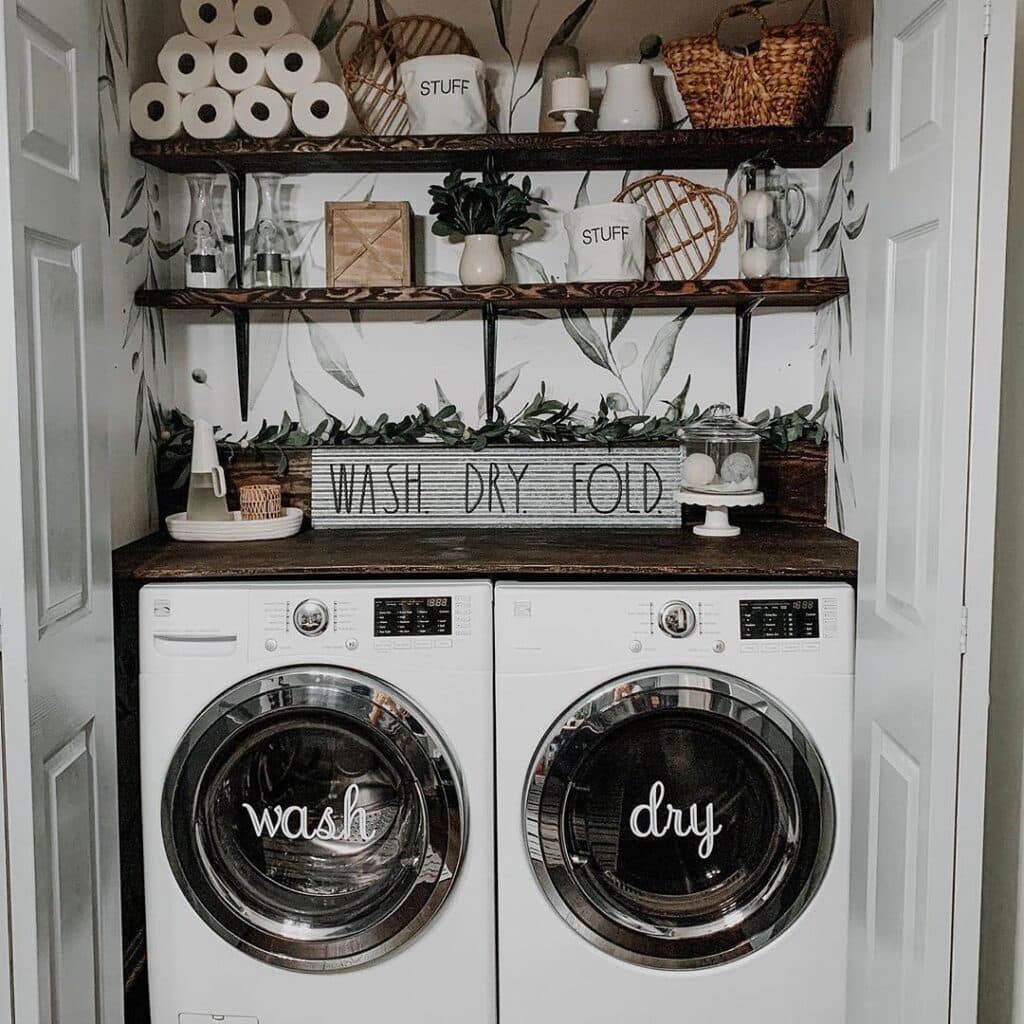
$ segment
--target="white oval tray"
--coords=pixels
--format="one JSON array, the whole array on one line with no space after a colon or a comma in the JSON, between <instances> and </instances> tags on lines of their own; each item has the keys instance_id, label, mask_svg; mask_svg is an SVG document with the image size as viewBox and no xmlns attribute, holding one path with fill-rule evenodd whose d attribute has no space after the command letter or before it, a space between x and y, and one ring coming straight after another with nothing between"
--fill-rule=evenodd
<instances>
[{"instance_id":1,"label":"white oval tray","mask_svg":"<svg viewBox=\"0 0 1024 1024\"><path fill-rule=\"evenodd\" d=\"M165 522L170 535L174 540L197 542L233 542L281 539L293 536L301 530L303 519L302 509L286 508L281 516L276 519L243 521L240 512L234 512L234 521L228 522L188 521L186 512L167 516Z\"/></svg>"}]
</instances>

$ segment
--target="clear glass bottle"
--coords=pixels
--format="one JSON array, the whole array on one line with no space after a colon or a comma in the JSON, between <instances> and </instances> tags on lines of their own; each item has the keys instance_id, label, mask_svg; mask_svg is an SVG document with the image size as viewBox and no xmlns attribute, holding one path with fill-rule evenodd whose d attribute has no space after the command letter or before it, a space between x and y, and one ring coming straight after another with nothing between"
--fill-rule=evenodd
<instances>
[{"instance_id":1,"label":"clear glass bottle","mask_svg":"<svg viewBox=\"0 0 1024 1024\"><path fill-rule=\"evenodd\" d=\"M191 288L226 288L228 281L225 261L224 234L213 198L213 190L217 176L210 174L194 174L187 177L190 193L191 209L183 246L186 268L186 287Z\"/></svg>"},{"instance_id":2,"label":"clear glass bottle","mask_svg":"<svg viewBox=\"0 0 1024 1024\"><path fill-rule=\"evenodd\" d=\"M760 436L754 428L731 414L728 406L720 405L709 410L709 415L681 430L681 484L684 489L703 494L752 494L758 491Z\"/></svg>"},{"instance_id":3,"label":"clear glass bottle","mask_svg":"<svg viewBox=\"0 0 1024 1024\"><path fill-rule=\"evenodd\" d=\"M291 235L281 211L280 190L282 174L263 173L253 175L258 191L258 202L251 254L247 267L246 282L249 287L272 288L291 287L299 283L293 265L293 247Z\"/></svg>"}]
</instances>

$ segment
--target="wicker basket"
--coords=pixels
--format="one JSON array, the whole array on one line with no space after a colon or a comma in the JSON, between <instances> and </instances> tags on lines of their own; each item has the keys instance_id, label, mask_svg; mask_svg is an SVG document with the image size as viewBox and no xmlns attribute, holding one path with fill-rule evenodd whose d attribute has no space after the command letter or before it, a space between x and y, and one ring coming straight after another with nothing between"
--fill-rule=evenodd
<instances>
[{"instance_id":1,"label":"wicker basket","mask_svg":"<svg viewBox=\"0 0 1024 1024\"><path fill-rule=\"evenodd\" d=\"M239 490L241 517L243 521L253 521L279 518L282 514L282 488L280 484L251 484L242 486Z\"/></svg>"},{"instance_id":2,"label":"wicker basket","mask_svg":"<svg viewBox=\"0 0 1024 1024\"><path fill-rule=\"evenodd\" d=\"M824 120L840 53L835 35L827 24L800 23L770 28L761 12L750 4L738 4L720 13L709 35L673 41L664 46L664 58L673 73L694 128L760 126L812 127ZM724 49L719 40L719 31L725 19L751 13L761 21L760 44L749 55Z\"/></svg>"}]
</instances>

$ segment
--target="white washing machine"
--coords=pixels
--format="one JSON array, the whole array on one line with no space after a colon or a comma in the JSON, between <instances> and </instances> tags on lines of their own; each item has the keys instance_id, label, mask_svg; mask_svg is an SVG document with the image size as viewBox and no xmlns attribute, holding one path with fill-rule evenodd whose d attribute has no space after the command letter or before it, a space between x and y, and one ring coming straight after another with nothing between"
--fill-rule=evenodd
<instances>
[{"instance_id":1,"label":"white washing machine","mask_svg":"<svg viewBox=\"0 0 1024 1024\"><path fill-rule=\"evenodd\" d=\"M142 794L149 975L153 1024L334 1024L341 1020L488 1022L496 1018L493 803L492 591L489 583L441 583L189 585L146 586L140 596Z\"/></svg>"},{"instance_id":2,"label":"white washing machine","mask_svg":"<svg viewBox=\"0 0 1024 1024\"><path fill-rule=\"evenodd\" d=\"M845 1015L849 872L854 621L854 593L843 585L509 585L495 588L496 662L499 1006L502 1024L526 1024L561 1019L611 1024L642 1018L768 1024L841 1024Z\"/></svg>"}]
</instances>

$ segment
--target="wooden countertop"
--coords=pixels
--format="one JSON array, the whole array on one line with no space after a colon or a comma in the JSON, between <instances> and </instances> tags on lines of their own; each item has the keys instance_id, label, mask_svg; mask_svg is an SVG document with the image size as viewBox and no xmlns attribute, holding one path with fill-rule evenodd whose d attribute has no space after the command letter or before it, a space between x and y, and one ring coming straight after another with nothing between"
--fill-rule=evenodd
<instances>
[{"instance_id":1,"label":"wooden countertop","mask_svg":"<svg viewBox=\"0 0 1024 1024\"><path fill-rule=\"evenodd\" d=\"M289 540L224 544L182 543L160 533L121 548L114 552L113 567L118 583L252 579L406 577L569 578L586 579L699 577L705 579L803 579L856 582L857 542L824 527L766 522L746 524L739 539L707 539L695 537L689 528L623 531L611 529L487 529L461 530L447 529L306 531Z\"/></svg>"}]
</instances>

